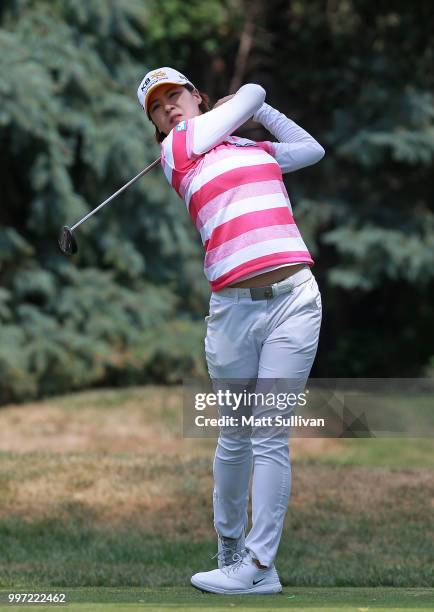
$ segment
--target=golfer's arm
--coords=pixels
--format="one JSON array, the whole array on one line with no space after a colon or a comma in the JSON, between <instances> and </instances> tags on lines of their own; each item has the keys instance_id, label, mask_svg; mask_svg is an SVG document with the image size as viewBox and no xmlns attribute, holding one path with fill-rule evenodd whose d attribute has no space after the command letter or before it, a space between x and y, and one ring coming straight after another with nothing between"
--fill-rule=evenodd
<instances>
[{"instance_id":1,"label":"golfer's arm","mask_svg":"<svg viewBox=\"0 0 434 612\"><path fill-rule=\"evenodd\" d=\"M272 142L274 156L280 167L283 173L294 171L317 162L325 155L325 150L310 134L290 119L269 105L264 103L253 116L254 120L260 122L271 134L277 138L279 142Z\"/></svg>"},{"instance_id":2,"label":"golfer's arm","mask_svg":"<svg viewBox=\"0 0 434 612\"><path fill-rule=\"evenodd\" d=\"M200 155L206 152L220 143L253 116L255 112L259 109L265 100L266 92L260 85L254 84L246 84L241 87L231 99L212 110L196 117L193 122L194 126L192 148L193 154Z\"/></svg>"}]
</instances>

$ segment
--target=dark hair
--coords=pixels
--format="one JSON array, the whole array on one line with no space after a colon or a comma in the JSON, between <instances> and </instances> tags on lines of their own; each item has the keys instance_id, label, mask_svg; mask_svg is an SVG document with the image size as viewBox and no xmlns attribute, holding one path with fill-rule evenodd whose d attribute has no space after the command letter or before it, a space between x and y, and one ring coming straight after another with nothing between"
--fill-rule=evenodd
<instances>
[{"instance_id":1,"label":"dark hair","mask_svg":"<svg viewBox=\"0 0 434 612\"><path fill-rule=\"evenodd\" d=\"M210 100L208 95L204 92L197 90L202 99L202 101L199 106L199 110L203 113L210 111ZM161 143L165 139L167 135L159 131L157 127L155 126L156 129L155 136L157 143ZM184 86L190 93L194 91L195 88L189 84L185 84ZM149 112L147 114L150 121L153 123L151 118Z\"/></svg>"}]
</instances>

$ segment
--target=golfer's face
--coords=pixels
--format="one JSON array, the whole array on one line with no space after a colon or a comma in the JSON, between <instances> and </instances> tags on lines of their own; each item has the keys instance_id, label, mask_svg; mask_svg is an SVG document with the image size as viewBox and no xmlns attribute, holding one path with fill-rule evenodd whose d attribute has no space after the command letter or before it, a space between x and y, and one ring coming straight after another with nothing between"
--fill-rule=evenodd
<instances>
[{"instance_id":1,"label":"golfer's face","mask_svg":"<svg viewBox=\"0 0 434 612\"><path fill-rule=\"evenodd\" d=\"M149 114L153 122L161 132L167 135L173 127L183 120L192 118L200 114L199 106L201 101L200 95L196 92L191 93L183 85L177 85L165 84L157 88L151 93L148 104Z\"/></svg>"}]
</instances>

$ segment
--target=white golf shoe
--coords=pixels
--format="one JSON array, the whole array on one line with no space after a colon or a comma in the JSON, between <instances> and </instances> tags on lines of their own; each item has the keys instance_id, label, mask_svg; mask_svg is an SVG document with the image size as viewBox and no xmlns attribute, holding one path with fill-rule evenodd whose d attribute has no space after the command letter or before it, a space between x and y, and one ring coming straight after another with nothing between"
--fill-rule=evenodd
<instances>
[{"instance_id":1,"label":"white golf shoe","mask_svg":"<svg viewBox=\"0 0 434 612\"><path fill-rule=\"evenodd\" d=\"M277 572L274 565L266 569L259 569L254 562L250 553L246 551L241 555L234 554L235 561L234 563L215 570L195 574L191 579L191 584L195 587L203 591L222 594L271 594L281 592L282 588Z\"/></svg>"}]
</instances>

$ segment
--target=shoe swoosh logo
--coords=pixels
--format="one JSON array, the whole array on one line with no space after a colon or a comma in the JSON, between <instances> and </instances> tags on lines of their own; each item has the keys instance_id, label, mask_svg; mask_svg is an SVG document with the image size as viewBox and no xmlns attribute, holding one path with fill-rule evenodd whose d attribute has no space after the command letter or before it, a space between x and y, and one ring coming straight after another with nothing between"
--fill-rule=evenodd
<instances>
[{"instance_id":1,"label":"shoe swoosh logo","mask_svg":"<svg viewBox=\"0 0 434 612\"><path fill-rule=\"evenodd\" d=\"M253 580L253 585L257 585L258 584L264 580L265 580L265 577L261 579L256 581Z\"/></svg>"}]
</instances>

